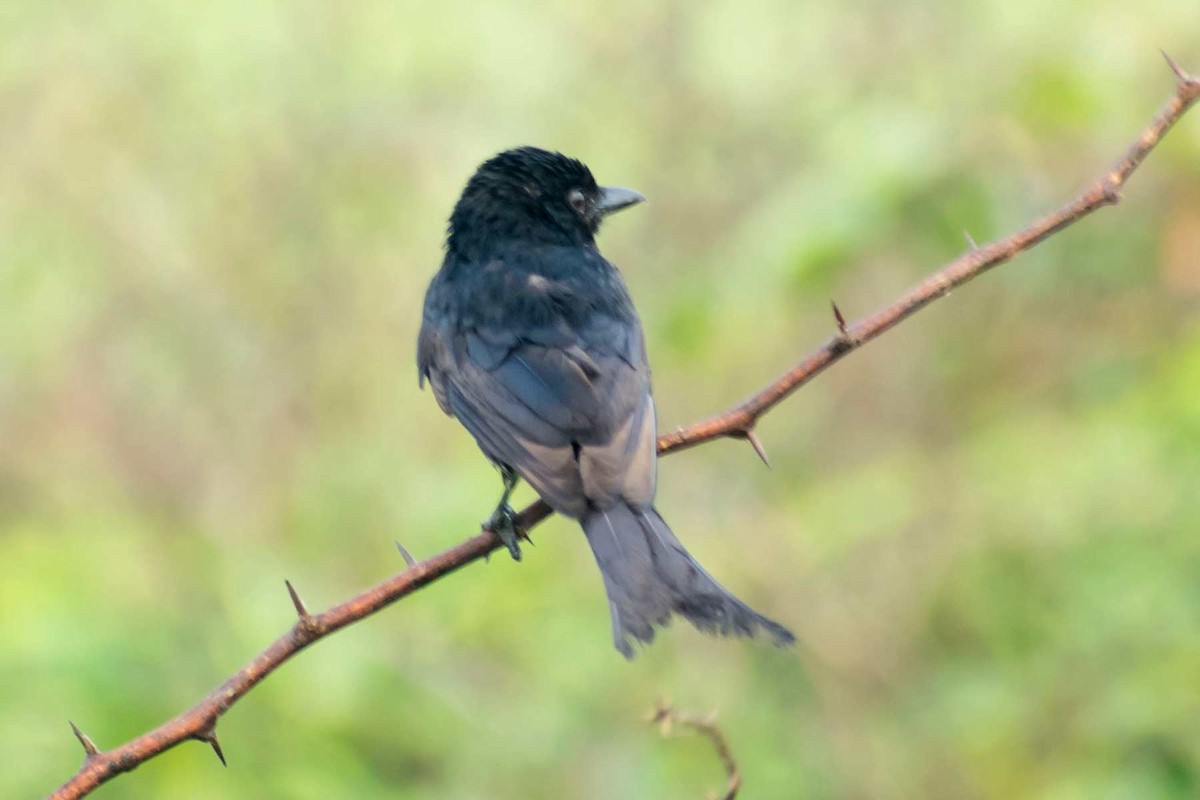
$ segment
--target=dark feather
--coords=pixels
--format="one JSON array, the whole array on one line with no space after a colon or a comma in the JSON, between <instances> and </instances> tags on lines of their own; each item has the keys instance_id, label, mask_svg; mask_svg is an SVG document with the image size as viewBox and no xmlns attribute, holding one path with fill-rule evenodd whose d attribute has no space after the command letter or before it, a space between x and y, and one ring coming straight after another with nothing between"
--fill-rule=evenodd
<instances>
[{"instance_id":1,"label":"dark feather","mask_svg":"<svg viewBox=\"0 0 1200 800\"><path fill-rule=\"evenodd\" d=\"M427 293L417 353L420 381L429 380L442 410L458 418L492 461L512 467L558 512L581 521L602 572L610 604L617 647L630 656L630 638L647 642L676 612L709 634L752 635L762 629L782 644L792 634L739 601L697 565L654 509L656 421L642 328L619 272L596 249L594 239L601 215L600 190L584 164L554 153L522 147L486 162L471 179L452 213L445 260ZM584 201L577 208L567 201L571 196Z\"/></svg>"}]
</instances>

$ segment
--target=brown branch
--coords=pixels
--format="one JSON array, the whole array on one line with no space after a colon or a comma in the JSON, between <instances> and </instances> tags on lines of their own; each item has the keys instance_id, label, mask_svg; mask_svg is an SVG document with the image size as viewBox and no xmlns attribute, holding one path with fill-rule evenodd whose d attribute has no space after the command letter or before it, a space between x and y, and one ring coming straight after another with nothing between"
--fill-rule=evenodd
<instances>
[{"instance_id":1,"label":"brown branch","mask_svg":"<svg viewBox=\"0 0 1200 800\"><path fill-rule=\"evenodd\" d=\"M659 453L668 453L694 446L718 437L751 438L758 419L800 387L847 354L880 335L930 303L988 270L1009 260L1102 207L1118 203L1125 182L1162 138L1200 96L1200 79L1189 75L1164 54L1177 79L1176 93L1112 168L1070 202L1008 237L979 247L968 237L969 250L925 279L891 304L847 327L836 303L833 307L838 333L769 386L733 409L705 421L659 436Z\"/></svg>"},{"instance_id":2,"label":"brown branch","mask_svg":"<svg viewBox=\"0 0 1200 800\"><path fill-rule=\"evenodd\" d=\"M652 724L658 724L663 737L669 736L674 726L678 725L690 728L710 739L725 769L727 777L726 790L719 800L734 800L741 787L742 779L735 759L722 732L715 722L715 712L706 718L701 718L689 713L676 711L669 704L661 703L647 720Z\"/></svg>"},{"instance_id":3,"label":"brown branch","mask_svg":"<svg viewBox=\"0 0 1200 800\"><path fill-rule=\"evenodd\" d=\"M987 270L1006 261L1103 206L1116 203L1124 183L1163 136L1200 96L1200 80L1187 74L1167 58L1178 80L1175 94L1111 170L1068 204L1008 237L981 247L974 247L918 284L890 305L847 327L837 307L833 306L839 333L766 388L728 412L658 437L658 452L667 454L722 437L746 439L765 462L765 453L753 430L758 420L801 386L849 352L870 341L936 299ZM404 571L323 612L311 615L289 583L288 587L298 618L293 627L187 712L112 750L102 751L72 725L87 754L80 771L50 796L56 800L84 797L100 785L187 740L206 741L225 763L215 732L217 720L264 678L310 644L370 615L425 586L486 555L502 545L493 533L485 531L426 561L409 565ZM518 514L518 527L526 532L550 515L550 508L538 500Z\"/></svg>"}]
</instances>

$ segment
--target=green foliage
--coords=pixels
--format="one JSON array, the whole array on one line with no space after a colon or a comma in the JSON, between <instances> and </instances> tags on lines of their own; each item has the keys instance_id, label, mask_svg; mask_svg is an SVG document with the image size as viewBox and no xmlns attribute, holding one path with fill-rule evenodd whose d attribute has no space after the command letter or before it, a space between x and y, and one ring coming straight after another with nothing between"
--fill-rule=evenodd
<instances>
[{"instance_id":1,"label":"green foliage","mask_svg":"<svg viewBox=\"0 0 1200 800\"><path fill-rule=\"evenodd\" d=\"M0 754L0 797L39 796L67 778L82 758L66 720L112 747L187 707L291 624L284 577L320 608L402 568L393 539L421 557L457 543L487 515L500 484L465 433L416 388L413 352L422 293L439 260L444 217L477 162L505 146L533 142L585 158L602 180L640 188L651 203L609 223L601 246L625 271L646 323L663 428L675 427L742 399L832 332L831 297L852 317L879 306L964 247L963 230L985 243L1058 204L1111 162L1171 90L1160 45L1197 70L1194 1L1101 9L1087 3L748 4L536 3L15 3L0 11ZM612 651L601 581L581 536L562 519L544 525L520 566L502 557L467 569L302 655L239 704L221 724L228 771L201 745L182 746L96 793L111 798L649 798L698 796L722 778L704 742L662 741L639 721L660 695L699 712L716 706L753 798L1190 798L1200 784L1200 491L1200 192L1200 120L1188 118L1130 183L1123 201L923 313L807 387L761 425L775 469L763 470L747 446L718 443L662 462L660 507L695 553L738 593L798 631L795 650L707 639L679 625L630 665Z\"/></svg>"}]
</instances>

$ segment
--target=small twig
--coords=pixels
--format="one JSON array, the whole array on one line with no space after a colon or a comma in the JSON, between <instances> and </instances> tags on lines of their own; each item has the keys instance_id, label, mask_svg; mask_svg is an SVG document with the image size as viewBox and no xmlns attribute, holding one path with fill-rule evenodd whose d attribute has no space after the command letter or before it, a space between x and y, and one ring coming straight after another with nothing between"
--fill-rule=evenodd
<instances>
[{"instance_id":1,"label":"small twig","mask_svg":"<svg viewBox=\"0 0 1200 800\"><path fill-rule=\"evenodd\" d=\"M1158 142L1200 96L1200 80L1187 74L1168 57L1167 61L1177 79L1176 92L1113 168L1068 204L1006 238L968 252L936 271L889 306L848 326L753 397L725 413L658 437L658 454L666 455L722 437L747 438L753 447L752 432L757 421L799 388L845 355L878 336L954 288L1021 253L1101 207L1118 201L1120 188ZM79 771L50 796L55 800L71 800L85 796L99 786L190 738L209 742L224 761L213 731L217 719L266 677L310 644L366 617L501 547L498 537L486 530L445 552L410 566L404 571L319 614L308 614L295 596L300 624L270 645L188 711L110 751L91 752ZM539 500L519 512L515 526L526 533L553 512ZM80 738L87 751L90 741Z\"/></svg>"},{"instance_id":2,"label":"small twig","mask_svg":"<svg viewBox=\"0 0 1200 800\"><path fill-rule=\"evenodd\" d=\"M742 779L735 759L722 732L715 722L715 712L704 718L685 712L676 711L668 704L661 702L649 717L649 723L659 725L661 734L665 737L669 736L676 725L687 727L705 736L711 741L727 775L726 790L719 800L734 800L741 787Z\"/></svg>"}]
</instances>

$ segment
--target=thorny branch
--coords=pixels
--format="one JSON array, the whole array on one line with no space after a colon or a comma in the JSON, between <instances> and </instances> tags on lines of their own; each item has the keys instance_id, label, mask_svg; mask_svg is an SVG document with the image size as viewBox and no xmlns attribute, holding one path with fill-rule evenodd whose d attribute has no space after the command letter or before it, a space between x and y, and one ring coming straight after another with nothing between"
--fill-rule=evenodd
<instances>
[{"instance_id":1,"label":"thorny branch","mask_svg":"<svg viewBox=\"0 0 1200 800\"><path fill-rule=\"evenodd\" d=\"M766 454L753 429L760 418L826 368L960 285L1019 254L1098 209L1118 202L1125 182L1167 132L1200 97L1200 79L1190 75L1166 57L1177 80L1175 93L1110 170L1067 204L1009 236L979 247L968 238L969 250L923 280L891 304L848 326L835 304L833 309L838 333L757 394L729 411L658 437L658 452L665 455L722 437L746 439L765 463ZM166 723L111 750L101 750L72 723L87 756L78 772L50 796L54 800L72 800L83 797L102 784L185 741L194 740L208 743L221 761L225 760L215 732L217 720L262 680L308 646L342 628L363 619L432 582L482 558L501 546L497 537L487 530L428 560L409 564L404 571L321 613L311 614L289 583L288 587L298 618L292 628L194 706ZM516 522L520 530L528 531L553 512L539 500L521 511Z\"/></svg>"},{"instance_id":2,"label":"thorny branch","mask_svg":"<svg viewBox=\"0 0 1200 800\"><path fill-rule=\"evenodd\" d=\"M741 787L742 779L735 759L722 732L715 722L715 712L707 717L702 718L690 713L677 711L668 704L660 703L648 720L651 724L658 724L663 737L669 736L676 725L688 727L709 738L726 771L727 781L725 792L718 800L734 800Z\"/></svg>"}]
</instances>

